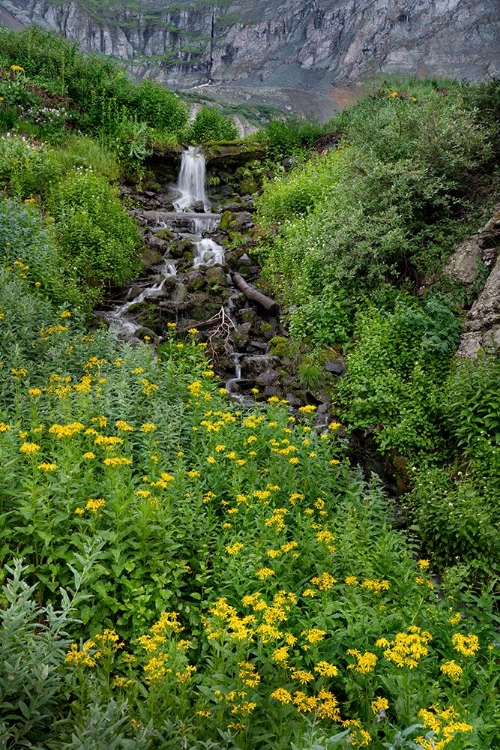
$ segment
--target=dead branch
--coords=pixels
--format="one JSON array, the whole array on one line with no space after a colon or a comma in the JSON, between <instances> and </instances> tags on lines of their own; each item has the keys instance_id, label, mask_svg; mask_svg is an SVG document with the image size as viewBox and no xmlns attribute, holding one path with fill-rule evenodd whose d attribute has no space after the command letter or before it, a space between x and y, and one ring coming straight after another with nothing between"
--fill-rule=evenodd
<instances>
[{"instance_id":1,"label":"dead branch","mask_svg":"<svg viewBox=\"0 0 500 750\"><path fill-rule=\"evenodd\" d=\"M233 273L232 275L235 285L237 286L247 299L255 302L272 314L276 314L279 310L279 306L276 301L273 300L257 290L248 284L239 273Z\"/></svg>"}]
</instances>

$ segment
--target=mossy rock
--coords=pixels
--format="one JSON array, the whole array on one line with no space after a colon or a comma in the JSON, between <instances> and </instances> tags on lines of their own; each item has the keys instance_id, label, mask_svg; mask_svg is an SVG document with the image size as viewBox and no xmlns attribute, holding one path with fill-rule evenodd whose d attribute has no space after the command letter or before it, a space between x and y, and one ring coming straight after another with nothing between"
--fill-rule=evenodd
<instances>
[{"instance_id":1,"label":"mossy rock","mask_svg":"<svg viewBox=\"0 0 500 750\"><path fill-rule=\"evenodd\" d=\"M162 229L158 230L160 231L155 232L155 237L161 239L168 241L169 241L173 240L175 235L172 229L166 228Z\"/></svg>"},{"instance_id":2,"label":"mossy rock","mask_svg":"<svg viewBox=\"0 0 500 750\"><path fill-rule=\"evenodd\" d=\"M152 267L152 266L161 262L163 257L160 253L153 249L149 247L144 246L141 250L140 259L141 264L144 269L148 269Z\"/></svg>"},{"instance_id":3,"label":"mossy rock","mask_svg":"<svg viewBox=\"0 0 500 750\"><path fill-rule=\"evenodd\" d=\"M221 217L220 224L220 228L225 231L229 230L235 226L237 222L237 214L230 211L224 211Z\"/></svg>"},{"instance_id":4,"label":"mossy rock","mask_svg":"<svg viewBox=\"0 0 500 750\"><path fill-rule=\"evenodd\" d=\"M276 336L270 339L269 344L271 354L278 356L286 356L289 352L289 343L287 338L282 336Z\"/></svg>"},{"instance_id":5,"label":"mossy rock","mask_svg":"<svg viewBox=\"0 0 500 750\"><path fill-rule=\"evenodd\" d=\"M250 177L247 177L241 181L240 185L240 189L243 194L250 194L250 195L254 194L258 191L259 187L255 179Z\"/></svg>"}]
</instances>

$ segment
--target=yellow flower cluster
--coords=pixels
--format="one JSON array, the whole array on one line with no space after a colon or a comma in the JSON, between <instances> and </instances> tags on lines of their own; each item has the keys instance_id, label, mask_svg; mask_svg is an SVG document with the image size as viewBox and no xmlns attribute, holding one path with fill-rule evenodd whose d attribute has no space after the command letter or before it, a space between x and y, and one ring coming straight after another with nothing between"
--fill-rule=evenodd
<instances>
[{"instance_id":1,"label":"yellow flower cluster","mask_svg":"<svg viewBox=\"0 0 500 750\"><path fill-rule=\"evenodd\" d=\"M389 707L389 703L387 699L382 697L379 697L371 702L371 708L373 713L376 714L387 711Z\"/></svg>"},{"instance_id":2,"label":"yellow flower cluster","mask_svg":"<svg viewBox=\"0 0 500 750\"><path fill-rule=\"evenodd\" d=\"M457 682L462 674L464 670L453 660L443 663L440 667L440 671L452 680L452 682Z\"/></svg>"},{"instance_id":3,"label":"yellow flower cluster","mask_svg":"<svg viewBox=\"0 0 500 750\"><path fill-rule=\"evenodd\" d=\"M47 473L50 472L57 470L57 465L58 464L45 462L38 465L38 469Z\"/></svg>"},{"instance_id":4,"label":"yellow flower cluster","mask_svg":"<svg viewBox=\"0 0 500 750\"><path fill-rule=\"evenodd\" d=\"M26 455L31 455L37 452L41 449L40 445L33 443L24 442L20 447L19 450L22 453Z\"/></svg>"},{"instance_id":5,"label":"yellow flower cluster","mask_svg":"<svg viewBox=\"0 0 500 750\"><path fill-rule=\"evenodd\" d=\"M361 674L367 674L373 671L379 658L374 653L366 651L362 654L359 650L353 649L348 649L347 654L355 657L356 661L348 665L347 668L355 671Z\"/></svg>"},{"instance_id":6,"label":"yellow flower cluster","mask_svg":"<svg viewBox=\"0 0 500 750\"><path fill-rule=\"evenodd\" d=\"M125 421L123 420L117 420L115 424L117 429L120 431L134 431L134 428Z\"/></svg>"},{"instance_id":7,"label":"yellow flower cluster","mask_svg":"<svg viewBox=\"0 0 500 750\"><path fill-rule=\"evenodd\" d=\"M367 579L362 582L362 587L367 589L371 591L376 594L378 594L385 590L390 590L390 585L389 581L385 580L377 579Z\"/></svg>"},{"instance_id":8,"label":"yellow flower cluster","mask_svg":"<svg viewBox=\"0 0 500 750\"><path fill-rule=\"evenodd\" d=\"M475 635L465 636L459 633L457 633L452 636L452 643L456 651L467 657L470 656L474 656L479 649L479 638Z\"/></svg>"},{"instance_id":9,"label":"yellow flower cluster","mask_svg":"<svg viewBox=\"0 0 500 750\"><path fill-rule=\"evenodd\" d=\"M421 745L425 750L441 750L448 744L460 733L468 733L473 731L472 725L461 721L455 721L459 715L452 705L445 709L440 709L436 706L432 706L428 709L421 709L418 714L424 727L435 733L435 737L431 739L427 739L423 737L418 737L414 740Z\"/></svg>"},{"instance_id":10,"label":"yellow flower cluster","mask_svg":"<svg viewBox=\"0 0 500 750\"><path fill-rule=\"evenodd\" d=\"M252 663L243 661L238 663L239 669L239 677L245 685L251 687L255 687L261 682L261 678L257 671Z\"/></svg>"},{"instance_id":11,"label":"yellow flower cluster","mask_svg":"<svg viewBox=\"0 0 500 750\"><path fill-rule=\"evenodd\" d=\"M398 667L402 667L406 666L412 669L416 668L420 660L429 654L428 644L432 639L431 634L427 631L422 630L417 626L410 626L405 633L398 633L392 641L382 638L377 640L375 645L379 648L384 648L384 657L389 661L395 663Z\"/></svg>"},{"instance_id":12,"label":"yellow flower cluster","mask_svg":"<svg viewBox=\"0 0 500 750\"><path fill-rule=\"evenodd\" d=\"M327 572L323 572L320 576L315 577L311 579L311 583L315 585L320 591L327 591L331 589L335 585L336 581L331 574Z\"/></svg>"},{"instance_id":13,"label":"yellow flower cluster","mask_svg":"<svg viewBox=\"0 0 500 750\"><path fill-rule=\"evenodd\" d=\"M106 458L103 462L105 466L114 467L125 465L131 465L132 463L131 459L124 457L114 457L110 458Z\"/></svg>"},{"instance_id":14,"label":"yellow flower cluster","mask_svg":"<svg viewBox=\"0 0 500 750\"><path fill-rule=\"evenodd\" d=\"M86 641L80 650L76 643L72 643L69 650L66 655L65 660L66 663L71 664L77 667L85 666L90 668L95 667L98 659L101 655L101 651L95 651L95 643L92 641Z\"/></svg>"},{"instance_id":15,"label":"yellow flower cluster","mask_svg":"<svg viewBox=\"0 0 500 750\"><path fill-rule=\"evenodd\" d=\"M53 424L49 429L49 434L54 435L57 439L61 439L67 437L72 437L80 433L84 428L83 424L79 422L75 422L65 425L57 424Z\"/></svg>"}]
</instances>

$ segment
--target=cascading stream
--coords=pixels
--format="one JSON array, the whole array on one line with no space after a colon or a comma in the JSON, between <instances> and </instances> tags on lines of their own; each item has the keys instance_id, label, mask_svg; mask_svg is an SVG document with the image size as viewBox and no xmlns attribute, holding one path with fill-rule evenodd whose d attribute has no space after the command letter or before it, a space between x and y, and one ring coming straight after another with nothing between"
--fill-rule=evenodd
<instances>
[{"instance_id":1,"label":"cascading stream","mask_svg":"<svg viewBox=\"0 0 500 750\"><path fill-rule=\"evenodd\" d=\"M180 196L173 203L177 211L183 211L192 206L197 202L203 202L205 210L210 209L210 204L206 197L205 186L206 166L205 157L202 151L199 147L190 146L182 155L181 160L181 166L177 186Z\"/></svg>"}]
</instances>

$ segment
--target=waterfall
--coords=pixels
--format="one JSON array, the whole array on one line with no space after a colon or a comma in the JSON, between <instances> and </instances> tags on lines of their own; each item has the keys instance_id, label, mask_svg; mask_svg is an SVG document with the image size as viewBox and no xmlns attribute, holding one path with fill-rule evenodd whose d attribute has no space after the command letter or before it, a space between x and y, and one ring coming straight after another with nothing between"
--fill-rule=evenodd
<instances>
[{"instance_id":1,"label":"waterfall","mask_svg":"<svg viewBox=\"0 0 500 750\"><path fill-rule=\"evenodd\" d=\"M202 265L207 266L224 265L224 252L223 248L212 240L207 238L202 240L196 244L193 260L193 266L195 269Z\"/></svg>"},{"instance_id":2,"label":"waterfall","mask_svg":"<svg viewBox=\"0 0 500 750\"><path fill-rule=\"evenodd\" d=\"M173 202L177 211L182 211L191 206L198 201L202 201L206 210L210 206L207 199L205 191L205 157L202 151L199 147L190 146L187 151L183 152L181 160L181 166L178 180L177 189L181 195Z\"/></svg>"}]
</instances>

